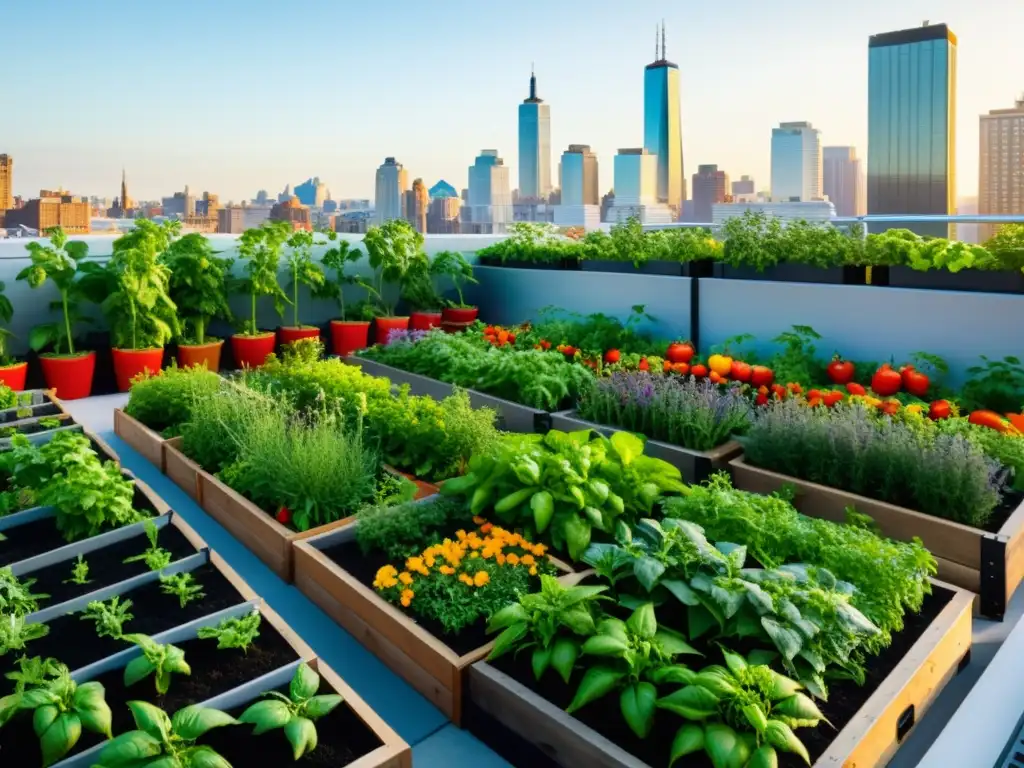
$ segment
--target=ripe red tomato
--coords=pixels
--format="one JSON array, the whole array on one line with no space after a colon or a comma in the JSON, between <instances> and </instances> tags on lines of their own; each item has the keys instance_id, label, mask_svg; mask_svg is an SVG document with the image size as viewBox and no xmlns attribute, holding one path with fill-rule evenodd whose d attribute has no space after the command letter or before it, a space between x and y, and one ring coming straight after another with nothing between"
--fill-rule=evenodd
<instances>
[{"instance_id":1,"label":"ripe red tomato","mask_svg":"<svg viewBox=\"0 0 1024 768\"><path fill-rule=\"evenodd\" d=\"M291 520L291 514L289 509L285 506L281 506L277 512L275 517L278 522L282 524L287 525Z\"/></svg>"},{"instance_id":2,"label":"ripe red tomato","mask_svg":"<svg viewBox=\"0 0 1024 768\"><path fill-rule=\"evenodd\" d=\"M604 356L604 360L605 364L614 364L620 362L620 353L618 349L612 349L605 352Z\"/></svg>"},{"instance_id":3,"label":"ripe red tomato","mask_svg":"<svg viewBox=\"0 0 1024 768\"><path fill-rule=\"evenodd\" d=\"M951 415L951 407L949 401L942 399L944 400L936 400L929 405L928 417L934 420L939 420L947 418Z\"/></svg>"},{"instance_id":4,"label":"ripe red tomato","mask_svg":"<svg viewBox=\"0 0 1024 768\"><path fill-rule=\"evenodd\" d=\"M638 365L638 370L643 371L650 371L650 366L647 358L641 358Z\"/></svg>"},{"instance_id":5,"label":"ripe red tomato","mask_svg":"<svg viewBox=\"0 0 1024 768\"><path fill-rule=\"evenodd\" d=\"M706 366L702 364L698 364L693 366L690 370L691 374L697 378L702 378L708 375L708 370Z\"/></svg>"},{"instance_id":6,"label":"ripe red tomato","mask_svg":"<svg viewBox=\"0 0 1024 768\"><path fill-rule=\"evenodd\" d=\"M839 391L830 391L823 394L823 401L826 406L830 408L843 399L843 393Z\"/></svg>"},{"instance_id":7,"label":"ripe red tomato","mask_svg":"<svg viewBox=\"0 0 1024 768\"><path fill-rule=\"evenodd\" d=\"M670 366L672 371L676 373L682 375L687 375L690 371L690 366L686 363L673 363L675 364L668 363Z\"/></svg>"},{"instance_id":8,"label":"ripe red tomato","mask_svg":"<svg viewBox=\"0 0 1024 768\"><path fill-rule=\"evenodd\" d=\"M855 367L853 363L849 361L843 360L837 355L827 366L827 375L833 383L840 384L846 384L853 380L855 373Z\"/></svg>"},{"instance_id":9,"label":"ripe red tomato","mask_svg":"<svg viewBox=\"0 0 1024 768\"><path fill-rule=\"evenodd\" d=\"M847 392L852 395L865 395L866 391L865 387L858 383L854 382L849 382L851 383L847 383L846 388Z\"/></svg>"},{"instance_id":10,"label":"ripe red tomato","mask_svg":"<svg viewBox=\"0 0 1024 768\"><path fill-rule=\"evenodd\" d=\"M694 349L689 342L674 342L667 347L666 358L673 363L685 363L689 364L695 353Z\"/></svg>"},{"instance_id":11,"label":"ripe red tomato","mask_svg":"<svg viewBox=\"0 0 1024 768\"><path fill-rule=\"evenodd\" d=\"M731 378L737 381L744 382L749 382L752 375L752 367L748 364L744 362L733 360L731 367Z\"/></svg>"},{"instance_id":12,"label":"ripe red tomato","mask_svg":"<svg viewBox=\"0 0 1024 768\"><path fill-rule=\"evenodd\" d=\"M769 386L774 382L774 373L769 367L756 365L751 367L751 375L750 382L754 387Z\"/></svg>"},{"instance_id":13,"label":"ripe red tomato","mask_svg":"<svg viewBox=\"0 0 1024 768\"><path fill-rule=\"evenodd\" d=\"M768 400L768 395L763 392L759 392L756 397L755 401L757 406L763 406L767 404Z\"/></svg>"},{"instance_id":14,"label":"ripe red tomato","mask_svg":"<svg viewBox=\"0 0 1024 768\"><path fill-rule=\"evenodd\" d=\"M883 397L888 397L894 395L900 391L902 384L902 379L898 371L893 370L889 364L883 364L874 374L871 381L871 389L877 394Z\"/></svg>"},{"instance_id":15,"label":"ripe red tomato","mask_svg":"<svg viewBox=\"0 0 1024 768\"><path fill-rule=\"evenodd\" d=\"M909 393L917 397L923 398L926 397L930 385L930 381L928 376L908 365L901 369L901 379L903 388Z\"/></svg>"}]
</instances>

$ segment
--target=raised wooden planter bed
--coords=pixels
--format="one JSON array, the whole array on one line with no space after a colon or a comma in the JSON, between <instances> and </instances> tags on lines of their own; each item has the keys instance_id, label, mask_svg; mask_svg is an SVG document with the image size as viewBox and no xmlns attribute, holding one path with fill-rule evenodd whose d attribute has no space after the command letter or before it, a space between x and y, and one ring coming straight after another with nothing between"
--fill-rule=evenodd
<instances>
[{"instance_id":1,"label":"raised wooden planter bed","mask_svg":"<svg viewBox=\"0 0 1024 768\"><path fill-rule=\"evenodd\" d=\"M869 768L885 765L950 680L968 663L971 644L972 594L936 583L935 590L946 593L947 603L894 668L843 727L814 763L815 768ZM558 765L567 768L646 768L646 763L487 662L480 661L468 669L471 729L483 740L503 752L513 764Z\"/></svg>"},{"instance_id":2,"label":"raised wooden planter bed","mask_svg":"<svg viewBox=\"0 0 1024 768\"><path fill-rule=\"evenodd\" d=\"M416 622L413 617L381 598L370 585L365 584L328 557L322 550L354 539L358 522L353 521L336 529L295 543L295 583L299 590L323 610L389 667L429 700L457 725L461 724L464 674L469 666L488 655L494 640L479 648L461 655ZM560 578L567 583L575 583L586 574L568 573L569 567L559 561L551 560L564 575Z\"/></svg>"},{"instance_id":3,"label":"raised wooden planter bed","mask_svg":"<svg viewBox=\"0 0 1024 768\"><path fill-rule=\"evenodd\" d=\"M188 458L181 450L183 438L177 437L163 442L163 472L180 488L194 500L201 504L201 499L199 475L202 471L197 463Z\"/></svg>"},{"instance_id":4,"label":"raised wooden planter bed","mask_svg":"<svg viewBox=\"0 0 1024 768\"><path fill-rule=\"evenodd\" d=\"M161 471L165 471L163 445L167 441L161 435L124 412L123 408L114 408L114 431L119 437Z\"/></svg>"},{"instance_id":5,"label":"raised wooden planter bed","mask_svg":"<svg viewBox=\"0 0 1024 768\"><path fill-rule=\"evenodd\" d=\"M917 536L938 561L938 578L980 595L980 614L1002 621L1007 603L1024 576L1024 504L1019 505L995 534L956 522L752 466L741 457L730 462L735 488L769 495L788 483L796 489L795 505L803 514L845 523L845 509L850 506L871 517L885 536L905 542Z\"/></svg>"},{"instance_id":6,"label":"raised wooden planter bed","mask_svg":"<svg viewBox=\"0 0 1024 768\"><path fill-rule=\"evenodd\" d=\"M688 483L700 483L709 478L714 472L727 469L729 460L743 452L741 445L735 441L730 441L709 451L695 451L658 440L646 439L645 446L645 455L664 460L681 471L684 481ZM588 421L579 417L574 409L551 414L551 428L556 430L571 431L591 429L607 436L625 430Z\"/></svg>"},{"instance_id":7,"label":"raised wooden planter bed","mask_svg":"<svg viewBox=\"0 0 1024 768\"><path fill-rule=\"evenodd\" d=\"M546 432L551 429L551 414L546 411L532 408L470 389L463 389L468 395L474 408L491 408L497 412L499 419L499 427L507 431L523 433ZM361 367L366 374L388 378L395 384L408 384L412 394L429 396L440 400L452 395L458 388L453 385L420 375L412 373L355 355L341 359L345 362Z\"/></svg>"}]
</instances>

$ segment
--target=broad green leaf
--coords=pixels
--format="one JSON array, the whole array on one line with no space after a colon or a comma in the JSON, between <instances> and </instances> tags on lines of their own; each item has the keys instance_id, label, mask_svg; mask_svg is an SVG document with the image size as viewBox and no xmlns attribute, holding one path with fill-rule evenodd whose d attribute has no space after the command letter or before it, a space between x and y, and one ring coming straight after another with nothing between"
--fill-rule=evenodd
<instances>
[{"instance_id":1,"label":"broad green leaf","mask_svg":"<svg viewBox=\"0 0 1024 768\"><path fill-rule=\"evenodd\" d=\"M713 715L716 710L719 699L710 691L700 685L689 685L657 700L657 707L671 711L689 720L702 720Z\"/></svg>"},{"instance_id":2,"label":"broad green leaf","mask_svg":"<svg viewBox=\"0 0 1024 768\"><path fill-rule=\"evenodd\" d=\"M566 711L571 713L591 702L611 692L625 676L624 672L605 667L591 667L584 675L573 699Z\"/></svg>"},{"instance_id":3,"label":"broad green leaf","mask_svg":"<svg viewBox=\"0 0 1024 768\"><path fill-rule=\"evenodd\" d=\"M18 703L20 710L33 710L39 707L52 704L58 704L60 698L53 692L44 688L39 688L30 690L21 695Z\"/></svg>"},{"instance_id":4,"label":"broad green leaf","mask_svg":"<svg viewBox=\"0 0 1024 768\"><path fill-rule=\"evenodd\" d=\"M778 749L798 755L810 766L809 755L806 748L789 726L777 720L769 720L765 732L765 738L767 742Z\"/></svg>"},{"instance_id":5,"label":"broad green leaf","mask_svg":"<svg viewBox=\"0 0 1024 768\"><path fill-rule=\"evenodd\" d=\"M85 703L77 705L74 711L79 717L84 728L90 731L104 736L108 739L112 737L112 712L104 698L100 697L97 701L94 697Z\"/></svg>"},{"instance_id":6,"label":"broad green leaf","mask_svg":"<svg viewBox=\"0 0 1024 768\"><path fill-rule=\"evenodd\" d=\"M665 652L671 655L704 655L691 646L676 632L670 629L660 628L655 635L655 640Z\"/></svg>"},{"instance_id":7,"label":"broad green leaf","mask_svg":"<svg viewBox=\"0 0 1024 768\"><path fill-rule=\"evenodd\" d=\"M657 584L660 577L665 571L665 565L657 559L647 556L638 558L634 562L633 569L634 575L640 583L648 592L652 591Z\"/></svg>"},{"instance_id":8,"label":"broad green leaf","mask_svg":"<svg viewBox=\"0 0 1024 768\"><path fill-rule=\"evenodd\" d=\"M554 501L550 492L546 491L539 491L534 493L530 500L530 507L532 512L535 525L538 533L543 533L547 528L551 520L554 513Z\"/></svg>"},{"instance_id":9,"label":"broad green leaf","mask_svg":"<svg viewBox=\"0 0 1024 768\"><path fill-rule=\"evenodd\" d=\"M601 620L597 626L597 634L610 636L619 639L624 643L628 643L628 636L626 623L619 619L610 617Z\"/></svg>"},{"instance_id":10,"label":"broad green leaf","mask_svg":"<svg viewBox=\"0 0 1024 768\"><path fill-rule=\"evenodd\" d=\"M629 645L618 638L607 635L599 635L588 638L584 643L581 650L584 655L596 656L619 657L623 656L629 649Z\"/></svg>"},{"instance_id":11,"label":"broad green leaf","mask_svg":"<svg viewBox=\"0 0 1024 768\"><path fill-rule=\"evenodd\" d=\"M125 687L131 687L147 677L155 671L155 666L144 656L139 656L131 661L125 668L124 677L124 683Z\"/></svg>"},{"instance_id":12,"label":"broad green leaf","mask_svg":"<svg viewBox=\"0 0 1024 768\"><path fill-rule=\"evenodd\" d=\"M568 638L558 638L555 642L552 649L550 664L560 676L567 685L580 651L579 645L574 641Z\"/></svg>"},{"instance_id":13,"label":"broad green leaf","mask_svg":"<svg viewBox=\"0 0 1024 768\"><path fill-rule=\"evenodd\" d=\"M570 558L574 561L579 561L589 545L591 537L591 525L585 520L575 514L566 518L563 528L566 544Z\"/></svg>"},{"instance_id":14,"label":"broad green leaf","mask_svg":"<svg viewBox=\"0 0 1024 768\"><path fill-rule=\"evenodd\" d=\"M231 764L214 750L207 746L201 745L189 754L189 768L232 768Z\"/></svg>"},{"instance_id":15,"label":"broad green leaf","mask_svg":"<svg viewBox=\"0 0 1024 768\"><path fill-rule=\"evenodd\" d=\"M611 435L609 439L612 446L623 465L627 465L631 464L635 458L642 455L644 450L644 441L639 437L632 433L621 431L617 431Z\"/></svg>"},{"instance_id":16,"label":"broad green leaf","mask_svg":"<svg viewBox=\"0 0 1024 768\"><path fill-rule=\"evenodd\" d=\"M282 701L274 699L257 702L246 709L238 718L240 723L251 724L255 726L253 731L254 735L260 735L268 731L283 727L291 720L292 715L288 705Z\"/></svg>"},{"instance_id":17,"label":"broad green leaf","mask_svg":"<svg viewBox=\"0 0 1024 768\"><path fill-rule=\"evenodd\" d=\"M153 705L142 701L129 701L128 706L131 711L137 727L141 730L164 743L169 739L171 731L171 720L164 711Z\"/></svg>"},{"instance_id":18,"label":"broad green leaf","mask_svg":"<svg viewBox=\"0 0 1024 768\"><path fill-rule=\"evenodd\" d=\"M777 621L767 616L761 618L762 625L775 646L787 661L792 661L801 650L803 642L801 635L797 632L784 626Z\"/></svg>"},{"instance_id":19,"label":"broad green leaf","mask_svg":"<svg viewBox=\"0 0 1024 768\"><path fill-rule=\"evenodd\" d=\"M341 704L344 700L343 696L336 694L325 694L314 696L307 701L301 714L314 721L327 715Z\"/></svg>"},{"instance_id":20,"label":"broad green leaf","mask_svg":"<svg viewBox=\"0 0 1024 768\"><path fill-rule=\"evenodd\" d=\"M100 752L98 762L103 768L120 768L134 764L141 764L144 760L161 754L162 749L160 741L147 733L138 730L122 734L107 743Z\"/></svg>"},{"instance_id":21,"label":"broad green leaf","mask_svg":"<svg viewBox=\"0 0 1024 768\"><path fill-rule=\"evenodd\" d=\"M714 768L731 768L731 757L739 743L739 739L735 731L729 726L722 724L712 724L705 727L705 749L712 762Z\"/></svg>"},{"instance_id":22,"label":"broad green leaf","mask_svg":"<svg viewBox=\"0 0 1024 768\"><path fill-rule=\"evenodd\" d=\"M657 699L657 690L653 684L646 682L640 682L629 686L623 690L620 696L620 708L623 716L632 731L640 738L647 738L653 726Z\"/></svg>"},{"instance_id":23,"label":"broad green leaf","mask_svg":"<svg viewBox=\"0 0 1024 768\"><path fill-rule=\"evenodd\" d=\"M562 607L568 607L589 599L607 591L608 587L604 585L600 586L586 585L577 585L566 589L560 600Z\"/></svg>"},{"instance_id":24,"label":"broad green leaf","mask_svg":"<svg viewBox=\"0 0 1024 768\"><path fill-rule=\"evenodd\" d=\"M755 750L751 756L747 764L747 768L779 768L778 756L775 749L769 745L763 745Z\"/></svg>"},{"instance_id":25,"label":"broad green leaf","mask_svg":"<svg viewBox=\"0 0 1024 768\"><path fill-rule=\"evenodd\" d=\"M659 583L666 588L678 600L686 606L695 606L700 605L700 600L694 591L684 581L672 579L673 580L663 580Z\"/></svg>"},{"instance_id":26,"label":"broad green leaf","mask_svg":"<svg viewBox=\"0 0 1024 768\"><path fill-rule=\"evenodd\" d=\"M722 651L726 666L732 674L737 675L741 674L746 669L748 665L746 661L742 656L722 647Z\"/></svg>"},{"instance_id":27,"label":"broad green leaf","mask_svg":"<svg viewBox=\"0 0 1024 768\"><path fill-rule=\"evenodd\" d=\"M0 698L0 727L3 727L19 710L19 706L22 698L22 694L11 694Z\"/></svg>"},{"instance_id":28,"label":"broad green leaf","mask_svg":"<svg viewBox=\"0 0 1024 768\"><path fill-rule=\"evenodd\" d=\"M633 633L646 640L652 639L655 635L658 627L653 604L651 603L646 603L635 610L627 621L627 628Z\"/></svg>"},{"instance_id":29,"label":"broad green leaf","mask_svg":"<svg viewBox=\"0 0 1024 768\"><path fill-rule=\"evenodd\" d=\"M682 726L676 734L671 745L669 768L678 760L683 757L704 750L704 726L688 723Z\"/></svg>"},{"instance_id":30,"label":"broad green leaf","mask_svg":"<svg viewBox=\"0 0 1024 768\"><path fill-rule=\"evenodd\" d=\"M293 717L284 727L284 733L293 749L293 756L296 761L316 748L318 742L318 738L315 726L312 721L302 717Z\"/></svg>"},{"instance_id":31,"label":"broad green leaf","mask_svg":"<svg viewBox=\"0 0 1024 768\"><path fill-rule=\"evenodd\" d=\"M560 613L559 618L560 623L569 629L575 634L582 635L589 635L595 633L595 626L593 617L590 612L585 606L578 605Z\"/></svg>"},{"instance_id":32,"label":"broad green leaf","mask_svg":"<svg viewBox=\"0 0 1024 768\"><path fill-rule=\"evenodd\" d=\"M44 768L55 763L64 757L79 741L81 734L81 722L78 716L72 713L65 713L58 716L40 737L40 746L42 754Z\"/></svg>"},{"instance_id":33,"label":"broad green leaf","mask_svg":"<svg viewBox=\"0 0 1024 768\"><path fill-rule=\"evenodd\" d=\"M800 683L785 676L779 673L772 671L774 683L770 695L771 701L778 701L789 698L799 692L803 687Z\"/></svg>"},{"instance_id":34,"label":"broad green leaf","mask_svg":"<svg viewBox=\"0 0 1024 768\"><path fill-rule=\"evenodd\" d=\"M696 681L697 673L687 667L680 665L670 665L657 668L648 674L649 678L657 685L670 684L676 684L691 685Z\"/></svg>"},{"instance_id":35,"label":"broad green leaf","mask_svg":"<svg viewBox=\"0 0 1024 768\"><path fill-rule=\"evenodd\" d=\"M755 649L748 654L746 659L749 666L769 665L775 661L778 657L778 652L765 649Z\"/></svg>"},{"instance_id":36,"label":"broad green leaf","mask_svg":"<svg viewBox=\"0 0 1024 768\"><path fill-rule=\"evenodd\" d=\"M804 694L799 692L772 705L772 712L792 718L803 720L823 720L828 721L812 699Z\"/></svg>"},{"instance_id":37,"label":"broad green leaf","mask_svg":"<svg viewBox=\"0 0 1024 768\"><path fill-rule=\"evenodd\" d=\"M304 662L298 668L290 684L290 692L293 700L296 701L307 699L316 694L320 684L320 679L318 674Z\"/></svg>"},{"instance_id":38,"label":"broad green leaf","mask_svg":"<svg viewBox=\"0 0 1024 768\"><path fill-rule=\"evenodd\" d=\"M75 707L92 704L97 702L104 701L105 695L104 687L100 682L92 681L78 685L73 696L72 702Z\"/></svg>"},{"instance_id":39,"label":"broad green leaf","mask_svg":"<svg viewBox=\"0 0 1024 768\"><path fill-rule=\"evenodd\" d=\"M536 647L531 657L531 664L535 679L539 680L548 668L550 664L553 651L553 646L545 647Z\"/></svg>"},{"instance_id":40,"label":"broad green leaf","mask_svg":"<svg viewBox=\"0 0 1024 768\"><path fill-rule=\"evenodd\" d=\"M60 709L55 705L45 705L36 709L33 714L33 725L34 731L37 737L41 737L61 714Z\"/></svg>"},{"instance_id":41,"label":"broad green leaf","mask_svg":"<svg viewBox=\"0 0 1024 768\"><path fill-rule=\"evenodd\" d=\"M695 606L690 606L687 611L688 617L689 636L691 640L698 639L713 628L720 625L713 613L702 604Z\"/></svg>"},{"instance_id":42,"label":"broad green leaf","mask_svg":"<svg viewBox=\"0 0 1024 768\"><path fill-rule=\"evenodd\" d=\"M216 709L192 705L184 708L175 713L171 721L173 733L187 741L194 741L210 730L215 728L239 723L233 717Z\"/></svg>"},{"instance_id":43,"label":"broad green leaf","mask_svg":"<svg viewBox=\"0 0 1024 768\"><path fill-rule=\"evenodd\" d=\"M496 638L494 646L492 650L488 656L488 660L494 660L511 650L526 636L529 630L529 626L525 623L518 623L512 625L507 628Z\"/></svg>"},{"instance_id":44,"label":"broad green leaf","mask_svg":"<svg viewBox=\"0 0 1024 768\"><path fill-rule=\"evenodd\" d=\"M529 618L529 614L525 608L519 603L511 603L498 611L492 616L488 624L487 629L487 633L493 633L500 629L504 629L518 622L527 621Z\"/></svg>"},{"instance_id":45,"label":"broad green leaf","mask_svg":"<svg viewBox=\"0 0 1024 768\"><path fill-rule=\"evenodd\" d=\"M727 698L734 696L737 692L737 680L723 667L715 665L702 669L696 676L694 683L707 689L718 697Z\"/></svg>"},{"instance_id":46,"label":"broad green leaf","mask_svg":"<svg viewBox=\"0 0 1024 768\"><path fill-rule=\"evenodd\" d=\"M740 707L745 718L752 728L759 734L764 734L768 721L766 714L759 705L755 703L751 703Z\"/></svg>"}]
</instances>

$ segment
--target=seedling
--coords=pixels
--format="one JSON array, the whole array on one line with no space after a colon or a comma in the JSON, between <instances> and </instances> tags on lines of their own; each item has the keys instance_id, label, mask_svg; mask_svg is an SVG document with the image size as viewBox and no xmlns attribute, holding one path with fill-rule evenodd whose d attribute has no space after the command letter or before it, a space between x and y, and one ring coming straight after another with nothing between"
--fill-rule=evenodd
<instances>
[{"instance_id":1,"label":"seedling","mask_svg":"<svg viewBox=\"0 0 1024 768\"><path fill-rule=\"evenodd\" d=\"M26 624L23 616L10 615L5 617L0 616L0 658L9 652L23 650L29 642L42 638L49 633L49 626L40 623Z\"/></svg>"},{"instance_id":2,"label":"seedling","mask_svg":"<svg viewBox=\"0 0 1024 768\"><path fill-rule=\"evenodd\" d=\"M245 653L249 647L259 635L259 627L261 623L261 615L257 610L241 618L231 617L224 619L215 627L203 627L198 630L198 638L203 639L216 639L218 643L218 650L233 649L240 649Z\"/></svg>"},{"instance_id":3,"label":"seedling","mask_svg":"<svg viewBox=\"0 0 1024 768\"><path fill-rule=\"evenodd\" d=\"M157 545L159 530L151 520L147 520L144 525L146 535L150 545L143 553L127 558L122 563L127 564L140 561L145 562L150 571L160 571L171 563L172 557L171 553Z\"/></svg>"},{"instance_id":4,"label":"seedling","mask_svg":"<svg viewBox=\"0 0 1024 768\"><path fill-rule=\"evenodd\" d=\"M79 585L85 585L92 582L88 577L89 571L89 565L84 559L83 555L79 554L77 559L72 568L72 575L70 579L64 580L65 585L69 583Z\"/></svg>"},{"instance_id":5,"label":"seedling","mask_svg":"<svg viewBox=\"0 0 1024 768\"><path fill-rule=\"evenodd\" d=\"M32 415L32 411L31 407L19 407L16 411L17 418L22 419L30 417Z\"/></svg>"},{"instance_id":6,"label":"seedling","mask_svg":"<svg viewBox=\"0 0 1024 768\"><path fill-rule=\"evenodd\" d=\"M5 674L6 678L15 682L15 693L21 693L30 687L39 687L58 678L64 666L58 660L51 658L43 659L37 656L31 658L23 656L16 661L18 669ZM1 728L4 721L0 721Z\"/></svg>"},{"instance_id":7,"label":"seedling","mask_svg":"<svg viewBox=\"0 0 1024 768\"><path fill-rule=\"evenodd\" d=\"M33 594L30 589L37 580L28 578L20 581L10 567L0 568L0 614L18 616L23 616L34 612L39 609L38 601L46 599L50 595L40 594Z\"/></svg>"},{"instance_id":8,"label":"seedling","mask_svg":"<svg viewBox=\"0 0 1024 768\"><path fill-rule=\"evenodd\" d=\"M0 724L7 723L17 712L31 712L34 730L39 738L43 768L58 762L77 745L83 729L111 738L111 711L105 700L103 686L97 682L89 682L78 685L74 682L66 666L48 660L43 665L50 665L50 671L57 673L53 681L42 681L25 690L0 699Z\"/></svg>"},{"instance_id":9,"label":"seedling","mask_svg":"<svg viewBox=\"0 0 1024 768\"><path fill-rule=\"evenodd\" d=\"M263 695L271 698L252 705L246 709L240 717L239 722L255 725L254 736L282 727L293 749L295 761L317 748L318 737L314 721L330 713L343 701L343 696L335 694L316 695L320 684L320 676L303 662L297 670L290 684L289 697L272 690Z\"/></svg>"},{"instance_id":10,"label":"seedling","mask_svg":"<svg viewBox=\"0 0 1024 768\"><path fill-rule=\"evenodd\" d=\"M140 634L123 635L123 639L138 646L142 651L142 655L136 658L126 666L124 676L124 686L129 687L151 675L155 675L155 686L158 694L163 695L169 690L172 674L191 675L191 670L185 659L184 651L174 645L158 643L149 636Z\"/></svg>"},{"instance_id":11,"label":"seedling","mask_svg":"<svg viewBox=\"0 0 1024 768\"><path fill-rule=\"evenodd\" d=\"M166 594L178 596L180 608L184 609L189 602L204 598L205 594L201 586L191 573L180 573L170 576L160 576L161 590Z\"/></svg>"},{"instance_id":12,"label":"seedling","mask_svg":"<svg viewBox=\"0 0 1024 768\"><path fill-rule=\"evenodd\" d=\"M17 434L17 428L10 426L6 426L4 427L0 427L0 438L6 438L11 437L15 434Z\"/></svg>"},{"instance_id":13,"label":"seedling","mask_svg":"<svg viewBox=\"0 0 1024 768\"><path fill-rule=\"evenodd\" d=\"M39 420L39 425L46 429L55 429L61 426L61 419L54 417L44 417Z\"/></svg>"},{"instance_id":14,"label":"seedling","mask_svg":"<svg viewBox=\"0 0 1024 768\"><path fill-rule=\"evenodd\" d=\"M221 711L194 705L180 709L171 719L164 711L149 703L131 700L128 704L138 729L120 735L103 747L93 768L143 768L159 766L170 768L225 768L227 761L209 746L194 743L212 728L238 724L235 719Z\"/></svg>"},{"instance_id":15,"label":"seedling","mask_svg":"<svg viewBox=\"0 0 1024 768\"><path fill-rule=\"evenodd\" d=\"M95 622L95 629L97 636L118 639L123 638L123 625L132 619L133 615L129 611L133 604L131 600L127 599L121 604L120 597L116 596L107 601L94 601L90 602L80 618L84 620L90 620Z\"/></svg>"}]
</instances>

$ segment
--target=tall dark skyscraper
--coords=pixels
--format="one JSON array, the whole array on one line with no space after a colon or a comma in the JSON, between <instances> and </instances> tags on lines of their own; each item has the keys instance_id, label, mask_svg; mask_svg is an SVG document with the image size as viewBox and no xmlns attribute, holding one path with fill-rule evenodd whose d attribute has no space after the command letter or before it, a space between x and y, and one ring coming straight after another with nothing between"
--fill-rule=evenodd
<instances>
[{"instance_id":1,"label":"tall dark skyscraper","mask_svg":"<svg viewBox=\"0 0 1024 768\"><path fill-rule=\"evenodd\" d=\"M686 197L682 147L680 101L680 75L678 66L667 60L665 48L665 31L662 25L660 32L660 42L656 35L656 60L646 66L644 80L644 148L651 154L657 155L657 192L658 202L667 204L675 210L677 216L682 210L682 204Z\"/></svg>"},{"instance_id":2,"label":"tall dark skyscraper","mask_svg":"<svg viewBox=\"0 0 1024 768\"><path fill-rule=\"evenodd\" d=\"M550 121L550 106L544 103L537 93L537 82L535 74L531 69L529 95L519 106L518 116L519 158L519 192L520 198L545 201L552 190L551 168Z\"/></svg>"},{"instance_id":3,"label":"tall dark skyscraper","mask_svg":"<svg viewBox=\"0 0 1024 768\"><path fill-rule=\"evenodd\" d=\"M956 211L955 146L957 38L944 23L871 36L869 40L868 171L867 214L950 214ZM893 223L894 227L905 226L923 235L948 236L950 230L947 225ZM885 226L872 225L872 231L881 231Z\"/></svg>"}]
</instances>

